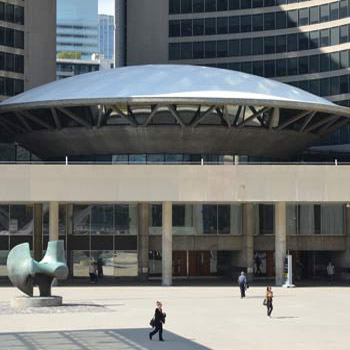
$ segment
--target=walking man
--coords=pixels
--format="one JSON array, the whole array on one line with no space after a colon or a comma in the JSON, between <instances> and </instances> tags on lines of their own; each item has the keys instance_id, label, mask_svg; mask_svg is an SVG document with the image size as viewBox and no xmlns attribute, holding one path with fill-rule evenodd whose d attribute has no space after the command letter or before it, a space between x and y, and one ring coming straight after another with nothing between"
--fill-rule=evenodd
<instances>
[{"instance_id":1,"label":"walking man","mask_svg":"<svg viewBox=\"0 0 350 350\"><path fill-rule=\"evenodd\" d=\"M241 294L241 298L245 298L245 292L247 284L247 279L243 271L242 271L238 279L238 282Z\"/></svg>"},{"instance_id":2,"label":"walking man","mask_svg":"<svg viewBox=\"0 0 350 350\"><path fill-rule=\"evenodd\" d=\"M159 301L156 302L157 308L156 306L154 317L153 319L154 329L153 331L149 333L149 339L152 340L153 335L155 335L158 331L159 333L159 341L164 341L163 336L163 324L165 323L165 319L166 315L163 311L162 308L162 303Z\"/></svg>"}]
</instances>

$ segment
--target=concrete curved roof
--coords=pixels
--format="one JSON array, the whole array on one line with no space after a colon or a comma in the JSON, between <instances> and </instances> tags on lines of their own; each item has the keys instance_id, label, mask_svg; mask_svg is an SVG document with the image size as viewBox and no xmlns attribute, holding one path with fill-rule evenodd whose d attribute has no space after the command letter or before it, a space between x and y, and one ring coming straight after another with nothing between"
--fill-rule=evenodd
<instances>
[{"instance_id":1,"label":"concrete curved roof","mask_svg":"<svg viewBox=\"0 0 350 350\"><path fill-rule=\"evenodd\" d=\"M254 102L255 105L273 105L283 107L317 109L336 112L340 114L349 114L348 109L334 104L324 99L292 86L268 79L235 71L205 67L185 65L147 65L143 66L132 66L84 74L53 82L30 90L6 100L0 104L0 108L4 110L15 108L23 108L59 105L70 105L115 102L142 102L146 100L157 101L181 100L186 101L203 102L207 100L241 104Z\"/></svg>"}]
</instances>

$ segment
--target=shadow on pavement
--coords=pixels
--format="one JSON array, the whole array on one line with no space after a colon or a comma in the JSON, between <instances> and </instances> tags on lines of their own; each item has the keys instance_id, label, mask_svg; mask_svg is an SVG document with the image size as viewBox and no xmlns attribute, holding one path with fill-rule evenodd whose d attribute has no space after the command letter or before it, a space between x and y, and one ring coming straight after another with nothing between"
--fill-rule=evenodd
<instances>
[{"instance_id":1,"label":"shadow on pavement","mask_svg":"<svg viewBox=\"0 0 350 350\"><path fill-rule=\"evenodd\" d=\"M1 349L32 350L52 349L53 350L93 350L106 349L110 350L114 349L123 350L154 350L158 349L177 350L212 350L207 347L168 331L164 331L163 336L166 342L159 342L156 335L153 341L149 340L148 335L150 328L143 328L141 329L115 329L93 330L62 331L38 332L0 333L0 339Z\"/></svg>"}]
</instances>

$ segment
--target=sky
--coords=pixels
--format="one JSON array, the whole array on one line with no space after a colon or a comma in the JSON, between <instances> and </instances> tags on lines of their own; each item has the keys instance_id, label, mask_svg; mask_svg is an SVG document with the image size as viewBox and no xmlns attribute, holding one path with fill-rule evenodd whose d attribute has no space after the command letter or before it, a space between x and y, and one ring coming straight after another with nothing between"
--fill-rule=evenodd
<instances>
[{"instance_id":1,"label":"sky","mask_svg":"<svg viewBox=\"0 0 350 350\"><path fill-rule=\"evenodd\" d=\"M98 0L98 10L99 14L103 14L114 15L114 0Z\"/></svg>"}]
</instances>

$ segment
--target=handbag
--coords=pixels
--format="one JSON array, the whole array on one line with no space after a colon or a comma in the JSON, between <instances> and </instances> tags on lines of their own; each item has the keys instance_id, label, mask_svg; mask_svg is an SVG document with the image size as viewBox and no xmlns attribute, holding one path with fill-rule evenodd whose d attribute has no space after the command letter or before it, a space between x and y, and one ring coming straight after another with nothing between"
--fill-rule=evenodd
<instances>
[{"instance_id":1,"label":"handbag","mask_svg":"<svg viewBox=\"0 0 350 350\"><path fill-rule=\"evenodd\" d=\"M263 301L263 305L266 306L267 306L267 299L266 297Z\"/></svg>"},{"instance_id":2,"label":"handbag","mask_svg":"<svg viewBox=\"0 0 350 350\"><path fill-rule=\"evenodd\" d=\"M152 318L149 323L152 328L156 327L155 326L155 320L156 319Z\"/></svg>"}]
</instances>

